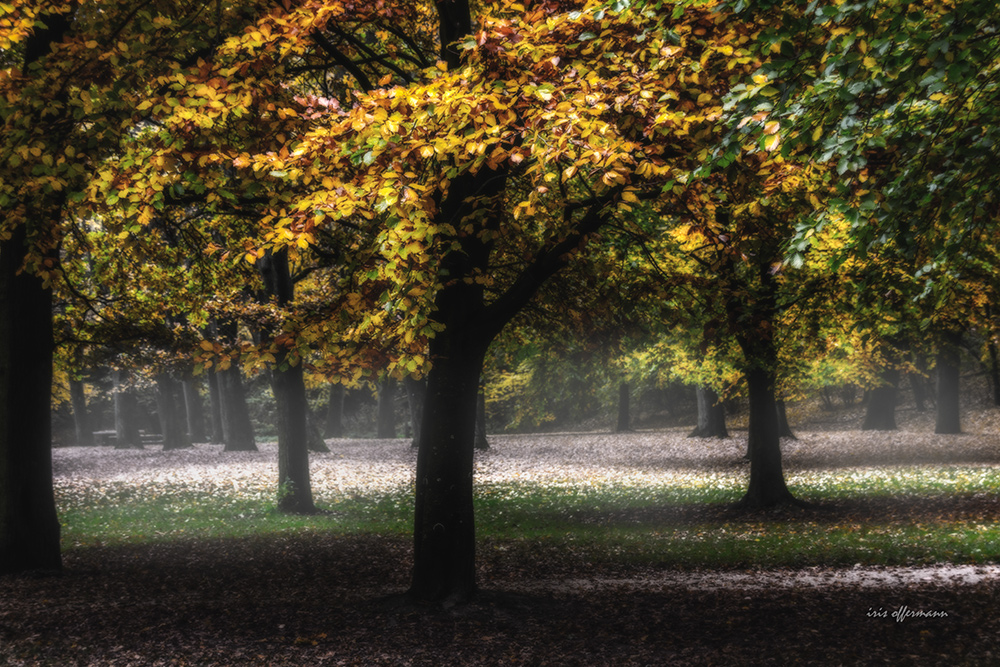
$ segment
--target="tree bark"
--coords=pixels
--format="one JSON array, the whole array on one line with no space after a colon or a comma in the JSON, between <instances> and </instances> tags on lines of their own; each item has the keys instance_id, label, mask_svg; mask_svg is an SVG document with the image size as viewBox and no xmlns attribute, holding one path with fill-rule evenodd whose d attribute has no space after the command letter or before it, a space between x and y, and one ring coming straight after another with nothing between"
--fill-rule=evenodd
<instances>
[{"instance_id":1,"label":"tree bark","mask_svg":"<svg viewBox=\"0 0 1000 667\"><path fill-rule=\"evenodd\" d=\"M394 439L396 435L395 401L396 391L396 381L392 378L388 378L379 385L378 393L377 412L377 420L376 429L378 438Z\"/></svg>"},{"instance_id":2,"label":"tree bark","mask_svg":"<svg viewBox=\"0 0 1000 667\"><path fill-rule=\"evenodd\" d=\"M618 410L615 433L626 433L632 431L630 417L630 388L628 382L621 382L619 385Z\"/></svg>"},{"instance_id":3,"label":"tree bark","mask_svg":"<svg viewBox=\"0 0 1000 667\"><path fill-rule=\"evenodd\" d=\"M221 421L223 434L224 450L228 452L239 451L258 451L255 440L255 435L246 400L246 394L239 365L234 361L229 368L216 372L216 378L219 386Z\"/></svg>"},{"instance_id":4,"label":"tree bark","mask_svg":"<svg viewBox=\"0 0 1000 667\"><path fill-rule=\"evenodd\" d=\"M988 343L988 351L990 359L989 376L990 376L993 399L994 406L1000 406L1000 359L998 359L998 351L997 346L992 337Z\"/></svg>"},{"instance_id":5,"label":"tree bark","mask_svg":"<svg viewBox=\"0 0 1000 667\"><path fill-rule=\"evenodd\" d=\"M182 385L183 397L187 419L187 432L191 442L202 442L206 441L204 410L198 381L192 378L184 380Z\"/></svg>"},{"instance_id":6,"label":"tree bark","mask_svg":"<svg viewBox=\"0 0 1000 667\"><path fill-rule=\"evenodd\" d=\"M480 386L477 396L476 412L475 435L475 449L485 451L490 449L490 445L487 437L486 424L486 409L485 394Z\"/></svg>"},{"instance_id":7,"label":"tree bark","mask_svg":"<svg viewBox=\"0 0 1000 667\"><path fill-rule=\"evenodd\" d=\"M187 421L186 416L182 413L178 393L178 383L166 374L162 374L157 377L156 401L158 414L163 440L163 450L174 450L192 447L191 442L187 435L186 425Z\"/></svg>"},{"instance_id":8,"label":"tree bark","mask_svg":"<svg viewBox=\"0 0 1000 667\"><path fill-rule=\"evenodd\" d=\"M309 439L307 419L308 406L301 360L285 347L280 347L275 355L276 360L271 369L271 385L277 406L278 426L278 509L286 513L309 514L318 512L312 497L309 464ZM294 285L290 271L287 247L274 251L269 251L258 265L268 297L273 298L279 307L287 307L294 299Z\"/></svg>"},{"instance_id":9,"label":"tree bark","mask_svg":"<svg viewBox=\"0 0 1000 667\"><path fill-rule=\"evenodd\" d=\"M343 437L344 432L343 421L344 397L344 385L339 383L331 383L329 386L329 396L327 408L324 435L328 438L338 438Z\"/></svg>"},{"instance_id":10,"label":"tree bark","mask_svg":"<svg viewBox=\"0 0 1000 667\"><path fill-rule=\"evenodd\" d=\"M412 447L417 447L419 443L423 413L423 409L426 393L426 379L418 379L408 376L404 380L404 386L406 390L411 420L411 427L413 435L412 443Z\"/></svg>"},{"instance_id":11,"label":"tree bark","mask_svg":"<svg viewBox=\"0 0 1000 667\"><path fill-rule=\"evenodd\" d=\"M87 406L85 386L82 380L70 379L69 384L77 446L93 446L94 442L92 421Z\"/></svg>"},{"instance_id":12,"label":"tree bark","mask_svg":"<svg viewBox=\"0 0 1000 667\"><path fill-rule=\"evenodd\" d=\"M209 389L210 419L211 432L210 441L215 444L225 443L222 413L222 398L220 388L220 379L217 373L211 372L207 374L207 380Z\"/></svg>"},{"instance_id":13,"label":"tree bark","mask_svg":"<svg viewBox=\"0 0 1000 667\"><path fill-rule=\"evenodd\" d=\"M895 418L895 411L898 400L898 386L900 378L900 371L895 368L887 368L882 373L881 384L873 388L869 393L865 417L862 426L862 430L879 430L883 431L898 430Z\"/></svg>"},{"instance_id":14,"label":"tree bark","mask_svg":"<svg viewBox=\"0 0 1000 667\"><path fill-rule=\"evenodd\" d=\"M723 403L711 388L698 386L696 392L698 417L695 429L690 433L688 437L706 437L725 438L729 437L725 419L725 408Z\"/></svg>"},{"instance_id":15,"label":"tree bark","mask_svg":"<svg viewBox=\"0 0 1000 667\"><path fill-rule=\"evenodd\" d=\"M746 372L750 402L750 428L749 441L753 443L749 450L751 467L748 489L741 502L742 506L750 508L765 508L795 501L787 487L783 475L777 406L774 396L775 376L773 370L766 368L752 368Z\"/></svg>"},{"instance_id":16,"label":"tree bark","mask_svg":"<svg viewBox=\"0 0 1000 667\"><path fill-rule=\"evenodd\" d=\"M39 570L61 570L60 529L53 493L51 447L51 394L53 353L52 292L40 278L21 268L28 249L27 229L22 225L13 228L10 238L0 242L0 574Z\"/></svg>"},{"instance_id":17,"label":"tree bark","mask_svg":"<svg viewBox=\"0 0 1000 667\"><path fill-rule=\"evenodd\" d=\"M942 434L961 434L960 413L960 354L961 332L947 332L942 336L937 355L937 416L935 433Z\"/></svg>"},{"instance_id":18,"label":"tree bark","mask_svg":"<svg viewBox=\"0 0 1000 667\"><path fill-rule=\"evenodd\" d=\"M308 405L306 406L307 415L307 420L308 449L310 452L323 453L330 453L330 448L326 443L317 423Z\"/></svg>"},{"instance_id":19,"label":"tree bark","mask_svg":"<svg viewBox=\"0 0 1000 667\"><path fill-rule=\"evenodd\" d=\"M142 442L139 431L138 403L136 397L132 391L123 387L126 376L126 372L122 370L114 370L113 375L114 409L115 417L115 428L116 436L115 449L139 449L143 448Z\"/></svg>"}]
</instances>

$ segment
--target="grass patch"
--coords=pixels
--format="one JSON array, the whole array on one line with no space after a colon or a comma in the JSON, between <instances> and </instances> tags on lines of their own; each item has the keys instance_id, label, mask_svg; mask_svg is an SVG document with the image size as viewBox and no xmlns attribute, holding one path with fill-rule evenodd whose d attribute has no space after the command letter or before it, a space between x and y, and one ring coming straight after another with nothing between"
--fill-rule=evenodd
<instances>
[{"instance_id":1,"label":"grass patch","mask_svg":"<svg viewBox=\"0 0 1000 667\"><path fill-rule=\"evenodd\" d=\"M592 561L655 566L721 568L761 566L862 565L898 565L997 562L1000 557L1000 528L994 520L1000 503L1000 471L991 466L916 466L897 468L858 468L790 473L789 484L799 496L819 505L820 509L746 515L732 509L742 494L745 472L681 472L668 483L649 484L627 479L621 483L567 479L551 482L491 482L477 486L476 509L478 535L491 544L503 543L514 550L544 548L570 549ZM196 539L262 537L271 535L317 531L346 535L408 536L412 523L412 491L408 489L317 497L327 513L314 516L290 516L275 512L273 497L267 489L219 488L209 492L183 484L134 485L121 480L99 486L63 486L57 491L65 548Z\"/></svg>"}]
</instances>

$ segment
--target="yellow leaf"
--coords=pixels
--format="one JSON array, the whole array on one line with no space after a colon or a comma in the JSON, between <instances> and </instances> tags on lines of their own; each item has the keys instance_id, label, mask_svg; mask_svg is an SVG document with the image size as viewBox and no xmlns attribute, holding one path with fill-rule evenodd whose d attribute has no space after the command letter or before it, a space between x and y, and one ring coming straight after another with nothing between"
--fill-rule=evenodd
<instances>
[{"instance_id":1,"label":"yellow leaf","mask_svg":"<svg viewBox=\"0 0 1000 667\"><path fill-rule=\"evenodd\" d=\"M768 135L772 135L776 134L779 130L780 126L779 122L775 121L771 121L765 125L764 132Z\"/></svg>"},{"instance_id":2,"label":"yellow leaf","mask_svg":"<svg viewBox=\"0 0 1000 667\"><path fill-rule=\"evenodd\" d=\"M211 341L207 340L203 340L199 343L201 348L206 351L214 351L214 345Z\"/></svg>"},{"instance_id":3,"label":"yellow leaf","mask_svg":"<svg viewBox=\"0 0 1000 667\"><path fill-rule=\"evenodd\" d=\"M812 134L812 139L814 142L819 140L822 136L823 132L823 128L822 125L818 125L815 129Z\"/></svg>"}]
</instances>

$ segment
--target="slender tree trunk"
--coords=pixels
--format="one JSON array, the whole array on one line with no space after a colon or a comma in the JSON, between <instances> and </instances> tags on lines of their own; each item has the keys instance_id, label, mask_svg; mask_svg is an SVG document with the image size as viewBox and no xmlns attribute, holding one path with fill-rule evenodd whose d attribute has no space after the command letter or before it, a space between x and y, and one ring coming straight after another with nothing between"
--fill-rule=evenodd
<instances>
[{"instance_id":1,"label":"slender tree trunk","mask_svg":"<svg viewBox=\"0 0 1000 667\"><path fill-rule=\"evenodd\" d=\"M33 570L57 570L61 568L60 527L56 512L52 480L51 439L51 396L53 349L52 292L39 277L21 269L28 245L25 225L12 229L11 237L0 242L0 575Z\"/></svg>"},{"instance_id":2,"label":"slender tree trunk","mask_svg":"<svg viewBox=\"0 0 1000 667\"><path fill-rule=\"evenodd\" d=\"M163 438L163 450L173 450L187 448L192 446L187 434L186 425L187 421L186 416L182 413L178 395L178 383L172 378L164 373L157 377L156 401L161 431Z\"/></svg>"},{"instance_id":3,"label":"slender tree trunk","mask_svg":"<svg viewBox=\"0 0 1000 667\"><path fill-rule=\"evenodd\" d=\"M918 412L925 412L927 399L925 379L920 373L910 373L908 374L914 398L915 407Z\"/></svg>"},{"instance_id":4,"label":"slender tree trunk","mask_svg":"<svg viewBox=\"0 0 1000 667\"><path fill-rule=\"evenodd\" d=\"M615 433L624 433L632 431L630 417L630 389L629 384L625 382L619 383L618 410Z\"/></svg>"},{"instance_id":5,"label":"slender tree trunk","mask_svg":"<svg viewBox=\"0 0 1000 667\"><path fill-rule=\"evenodd\" d=\"M189 439L193 442L202 442L206 441L204 409L197 379L185 379L182 385L183 397L187 419L187 431Z\"/></svg>"},{"instance_id":6,"label":"slender tree trunk","mask_svg":"<svg viewBox=\"0 0 1000 667\"><path fill-rule=\"evenodd\" d=\"M788 438L793 440L797 439L788 422L786 405L783 399L775 399L779 433L779 437Z\"/></svg>"},{"instance_id":7,"label":"slender tree trunk","mask_svg":"<svg viewBox=\"0 0 1000 667\"><path fill-rule=\"evenodd\" d=\"M424 404L426 392L426 379L418 379L408 376L404 381L410 413L412 433L413 433L412 447L417 447L419 443Z\"/></svg>"},{"instance_id":8,"label":"slender tree trunk","mask_svg":"<svg viewBox=\"0 0 1000 667\"><path fill-rule=\"evenodd\" d=\"M475 449L485 451L490 449L490 445L487 437L486 424L486 407L485 394L481 386L477 396L476 413L475 436Z\"/></svg>"},{"instance_id":9,"label":"slender tree trunk","mask_svg":"<svg viewBox=\"0 0 1000 667\"><path fill-rule=\"evenodd\" d=\"M344 433L343 420L344 396L344 385L339 383L331 383L329 386L329 397L326 416L324 435L328 438L342 438Z\"/></svg>"},{"instance_id":10,"label":"slender tree trunk","mask_svg":"<svg viewBox=\"0 0 1000 667\"><path fill-rule=\"evenodd\" d=\"M309 514L317 512L312 496L309 465L309 438L307 418L308 406L301 360L292 356L291 351L282 348L275 354L276 360L271 369L271 384L277 406L278 424L278 479L279 483L278 508L284 513ZM286 307L294 300L294 286L290 271L287 248L266 253L259 266L268 296L274 299L279 307Z\"/></svg>"},{"instance_id":11,"label":"slender tree trunk","mask_svg":"<svg viewBox=\"0 0 1000 667\"><path fill-rule=\"evenodd\" d=\"M218 382L221 408L221 420L223 433L224 451L230 452L237 451L258 451L255 440L255 435L246 400L246 395L239 366L235 361L229 368L217 372L216 377Z\"/></svg>"},{"instance_id":12,"label":"slender tree trunk","mask_svg":"<svg viewBox=\"0 0 1000 667\"><path fill-rule=\"evenodd\" d=\"M897 429L895 417L895 411L898 399L898 386L900 378L899 370L895 368L887 368L882 373L882 384L873 388L869 393L864 422L861 430L877 430L888 431Z\"/></svg>"},{"instance_id":13,"label":"slender tree trunk","mask_svg":"<svg viewBox=\"0 0 1000 667\"><path fill-rule=\"evenodd\" d=\"M1000 359L998 359L998 351L996 343L991 336L988 345L988 351L990 358L990 365L989 370L994 406L1000 406Z\"/></svg>"},{"instance_id":14,"label":"slender tree trunk","mask_svg":"<svg viewBox=\"0 0 1000 667\"><path fill-rule=\"evenodd\" d=\"M88 410L84 383L80 380L72 379L69 382L77 446L93 446L94 442L92 420Z\"/></svg>"},{"instance_id":15,"label":"slender tree trunk","mask_svg":"<svg viewBox=\"0 0 1000 667\"><path fill-rule=\"evenodd\" d=\"M396 437L395 401L396 391L396 381L391 378L387 378L379 387L378 392L377 415L377 420L376 429L378 438L393 439Z\"/></svg>"},{"instance_id":16,"label":"slender tree trunk","mask_svg":"<svg viewBox=\"0 0 1000 667\"><path fill-rule=\"evenodd\" d=\"M325 440L314 416L308 405L306 406L307 415L308 445L309 452L324 453L329 453L330 449Z\"/></svg>"},{"instance_id":17,"label":"slender tree trunk","mask_svg":"<svg viewBox=\"0 0 1000 667\"><path fill-rule=\"evenodd\" d=\"M723 403L712 389L700 386L696 388L697 410L698 415L696 428L690 433L688 437L706 437L729 438L725 417L725 408Z\"/></svg>"},{"instance_id":18,"label":"slender tree trunk","mask_svg":"<svg viewBox=\"0 0 1000 667\"><path fill-rule=\"evenodd\" d=\"M126 372L122 370L114 370L113 375L115 424L116 438L115 449L139 449L143 447L139 429L138 402L133 392L124 387Z\"/></svg>"},{"instance_id":19,"label":"slender tree trunk","mask_svg":"<svg viewBox=\"0 0 1000 667\"><path fill-rule=\"evenodd\" d=\"M960 355L961 333L948 332L942 337L937 356L937 417L935 433L942 434L956 434L961 433L960 415Z\"/></svg>"},{"instance_id":20,"label":"slender tree trunk","mask_svg":"<svg viewBox=\"0 0 1000 667\"><path fill-rule=\"evenodd\" d=\"M207 374L207 380L209 389L210 419L211 432L210 441L215 444L225 443L222 413L222 398L220 388L220 379L217 373L211 372Z\"/></svg>"}]
</instances>

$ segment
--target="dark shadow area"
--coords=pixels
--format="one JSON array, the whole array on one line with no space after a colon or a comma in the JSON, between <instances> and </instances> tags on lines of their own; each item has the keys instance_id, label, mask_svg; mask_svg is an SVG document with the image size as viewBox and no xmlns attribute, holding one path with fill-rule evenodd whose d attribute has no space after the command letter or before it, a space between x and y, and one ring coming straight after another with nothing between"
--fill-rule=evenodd
<instances>
[{"instance_id":1,"label":"dark shadow area","mask_svg":"<svg viewBox=\"0 0 1000 667\"><path fill-rule=\"evenodd\" d=\"M369 537L337 538L317 534L284 538L82 548L67 555L67 572L61 577L0 579L0 664L200 665L542 665L602 665L989 664L1000 648L1000 586L950 587L930 584L892 591L844 587L741 590L635 586L525 593L516 590L536 577L545 564L519 558L499 577L483 576L508 589L487 587L473 603L447 611L386 604L386 596L406 589L409 541ZM559 568L563 577L619 574L563 552ZM870 618L871 609L895 610L902 605L914 610L946 612L946 618Z\"/></svg>"}]
</instances>

